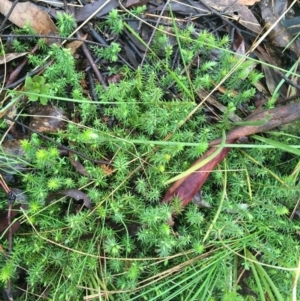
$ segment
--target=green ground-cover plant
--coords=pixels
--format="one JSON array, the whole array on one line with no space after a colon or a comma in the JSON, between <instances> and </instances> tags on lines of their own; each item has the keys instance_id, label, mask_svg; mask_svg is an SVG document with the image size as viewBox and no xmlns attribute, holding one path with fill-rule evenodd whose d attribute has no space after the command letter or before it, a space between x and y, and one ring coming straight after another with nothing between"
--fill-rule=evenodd
<instances>
[{"instance_id":1,"label":"green ground-cover plant","mask_svg":"<svg viewBox=\"0 0 300 301\"><path fill-rule=\"evenodd\" d=\"M252 109L250 99L255 93L253 86L262 76L257 71L245 72L252 62L245 60L223 84L227 92L219 98L228 107L217 122L211 122L204 108L200 108L186 121L188 114L197 107L197 91L201 89L211 90L240 60L228 50L228 36L218 39L206 31L198 32L191 26L187 28L174 28L178 47L170 43L169 36L160 28L155 35L145 64L136 70L114 64L121 49L118 43L95 53L112 64L111 73L122 74L122 79L104 89L99 83L96 87L99 102L91 102L80 87L84 74L77 71L75 61L69 50L55 45L45 49L40 57L30 56L30 62L34 67L39 65L48 54L55 61L40 77L27 80L24 93L32 101L48 102L66 109L66 100L76 101L65 130L51 135L56 141L66 143L93 160L112 159L112 166L100 165L76 155L74 159L81 163L85 171L85 175L76 170L69 157L61 156L58 147L34 134L21 142L25 160L31 167L17 177L18 185L26 192L29 208L20 214L21 229L14 237L14 248L10 258L0 257L0 280L4 288L9 278L16 279L24 271L27 281L27 300L35 300L44 294L48 300L82 300L83 296L96 295L94 299L125 300L269 300L290 300L295 268L299 259L298 236L299 222L289 219L288 213L294 208L299 195L298 172L299 159L279 148L252 148L245 150L235 149L211 176L202 189L202 198L208 205L202 210L193 203L184 208L176 198L170 205L161 203L167 180L184 171L208 148L208 142L221 136L223 131L231 127L228 117L230 112L239 113L238 108L242 103ZM93 210L88 209L81 203L52 193L68 189L81 189L93 202ZM284 126L277 140L284 144L298 144L297 126ZM116 11L112 11L105 22L116 35L123 30L123 19ZM177 48L181 58L177 66L171 66ZM244 268L247 276L238 283L239 272ZM71 121L73 116L81 116L78 123ZM3 248L7 247L7 242L3 239Z\"/></svg>"}]
</instances>

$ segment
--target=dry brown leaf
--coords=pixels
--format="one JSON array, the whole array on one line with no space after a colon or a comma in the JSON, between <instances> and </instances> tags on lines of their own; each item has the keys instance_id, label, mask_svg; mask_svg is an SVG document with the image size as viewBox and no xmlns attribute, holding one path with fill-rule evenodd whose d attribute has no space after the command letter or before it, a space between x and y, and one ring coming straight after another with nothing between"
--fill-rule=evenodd
<instances>
[{"instance_id":1,"label":"dry brown leaf","mask_svg":"<svg viewBox=\"0 0 300 301\"><path fill-rule=\"evenodd\" d=\"M29 53L27 52L23 52L21 53L8 53L3 56L0 56L0 64L4 64L15 59L23 56Z\"/></svg>"},{"instance_id":2,"label":"dry brown leaf","mask_svg":"<svg viewBox=\"0 0 300 301\"><path fill-rule=\"evenodd\" d=\"M67 119L65 112L61 109L57 107L49 105L44 105L36 104L28 109L29 114L33 115L32 119L29 124L29 127L34 130L40 132L56 132L65 128L66 124L65 120Z\"/></svg>"},{"instance_id":3,"label":"dry brown leaf","mask_svg":"<svg viewBox=\"0 0 300 301\"><path fill-rule=\"evenodd\" d=\"M51 6L58 7L62 7L63 9L64 5L64 4L62 0L34 0L32 1L39 3L37 2L42 2Z\"/></svg>"},{"instance_id":4,"label":"dry brown leaf","mask_svg":"<svg viewBox=\"0 0 300 301\"><path fill-rule=\"evenodd\" d=\"M5 115L11 119L14 119L17 114L17 108L15 104L12 105L7 107L9 108L5 109L4 110L4 111L0 113L0 118L1 118ZM5 122L10 126L14 124L14 121L13 121L6 119L5 118Z\"/></svg>"},{"instance_id":5,"label":"dry brown leaf","mask_svg":"<svg viewBox=\"0 0 300 301\"><path fill-rule=\"evenodd\" d=\"M148 0L127 0L125 7L128 8L132 8L132 7L144 5L148 3L150 1Z\"/></svg>"},{"instance_id":6,"label":"dry brown leaf","mask_svg":"<svg viewBox=\"0 0 300 301\"><path fill-rule=\"evenodd\" d=\"M114 169L112 169L107 165L102 164L101 167L107 176L111 175L114 171L112 170Z\"/></svg>"},{"instance_id":7,"label":"dry brown leaf","mask_svg":"<svg viewBox=\"0 0 300 301\"><path fill-rule=\"evenodd\" d=\"M277 87L279 82L282 79L280 78L279 78L277 73L273 70L275 69L269 67L268 65L262 64L261 66L263 70L264 77L266 82L266 85L270 94L273 95L274 92ZM259 60L264 62L264 56L260 53L257 51L255 51L256 56L260 59ZM283 95L285 95L284 93Z\"/></svg>"},{"instance_id":8,"label":"dry brown leaf","mask_svg":"<svg viewBox=\"0 0 300 301\"><path fill-rule=\"evenodd\" d=\"M107 77L107 82L110 84L117 84L119 82L123 79L123 74L119 73L118 74L114 74L110 76Z\"/></svg>"},{"instance_id":9,"label":"dry brown leaf","mask_svg":"<svg viewBox=\"0 0 300 301\"><path fill-rule=\"evenodd\" d=\"M265 80L268 90L271 95L274 93L277 88L278 84L282 79L282 78L278 72L273 67L269 67L269 65L283 68L279 59L277 59L278 55L275 54L277 53L272 52L272 46L266 43L265 42L264 48L259 45L255 51L255 55L257 56L260 61L268 63L269 64L261 64L261 66L263 70ZM281 95L287 95L287 89L285 85L282 85L279 91Z\"/></svg>"},{"instance_id":10,"label":"dry brown leaf","mask_svg":"<svg viewBox=\"0 0 300 301\"><path fill-rule=\"evenodd\" d=\"M70 49L71 53L74 54L77 49L82 45L83 41L75 40L77 41L73 41L67 44L66 47L66 48ZM81 40L86 40L88 35L89 34L85 34L85 35L81 37Z\"/></svg>"},{"instance_id":11,"label":"dry brown leaf","mask_svg":"<svg viewBox=\"0 0 300 301\"><path fill-rule=\"evenodd\" d=\"M99 1L94 1L91 3L85 5L75 10L75 17L76 21L86 21L89 17L97 11L99 12L92 18L98 18L108 13L113 9L117 8L119 5L119 1L117 0L108 0L110 1L104 0L97 0ZM99 8L102 7L101 9Z\"/></svg>"},{"instance_id":12,"label":"dry brown leaf","mask_svg":"<svg viewBox=\"0 0 300 301\"><path fill-rule=\"evenodd\" d=\"M89 199L88 195L81 191L77 189L67 189L65 190L56 192L49 195L48 196L46 199L46 204L48 204L54 199L61 195L63 195L69 197L78 201L82 200L84 205L88 208L91 209L93 209L92 203L90 197Z\"/></svg>"},{"instance_id":13,"label":"dry brown leaf","mask_svg":"<svg viewBox=\"0 0 300 301\"><path fill-rule=\"evenodd\" d=\"M83 200L84 204L87 208L92 209L93 207L91 201L91 200L88 196L88 195L81 191L77 189L68 189L66 190L65 190L57 192L59 194L61 194L72 198L78 201L81 200Z\"/></svg>"},{"instance_id":14,"label":"dry brown leaf","mask_svg":"<svg viewBox=\"0 0 300 301\"><path fill-rule=\"evenodd\" d=\"M250 30L256 33L260 33L262 29L259 23L254 15L250 9L244 5L242 5L231 0L224 0L220 1L212 0L203 0L203 2L207 5L220 12L224 12L224 15L229 15L235 20Z\"/></svg>"},{"instance_id":15,"label":"dry brown leaf","mask_svg":"<svg viewBox=\"0 0 300 301\"><path fill-rule=\"evenodd\" d=\"M6 253L3 248L1 244L0 246L0 252L4 255L2 256L6 256Z\"/></svg>"},{"instance_id":16,"label":"dry brown leaf","mask_svg":"<svg viewBox=\"0 0 300 301\"><path fill-rule=\"evenodd\" d=\"M86 170L82 164L77 160L75 155L71 152L69 152L69 157L71 165L75 168L77 172L85 176L89 176L88 172Z\"/></svg>"},{"instance_id":17,"label":"dry brown leaf","mask_svg":"<svg viewBox=\"0 0 300 301\"><path fill-rule=\"evenodd\" d=\"M29 2L25 2L21 3L17 3L9 17L9 21L21 28L28 24L39 34L47 35L51 32L57 33L58 31L54 23L48 14L37 6ZM12 4L9 0L1 0L0 11L5 17L11 8Z\"/></svg>"},{"instance_id":18,"label":"dry brown leaf","mask_svg":"<svg viewBox=\"0 0 300 301\"><path fill-rule=\"evenodd\" d=\"M256 3L262 1L260 0L238 0L237 2L242 5L245 5L250 6L255 4Z\"/></svg>"},{"instance_id":19,"label":"dry brown leaf","mask_svg":"<svg viewBox=\"0 0 300 301\"><path fill-rule=\"evenodd\" d=\"M234 34L233 45L233 49L236 53L240 55L244 55L246 54L245 43L244 39L240 32L239 31L235 31ZM247 72L243 78L243 80L248 77L249 73L256 67L257 63L253 61L252 64L247 67ZM239 56L238 57L239 59Z\"/></svg>"},{"instance_id":20,"label":"dry brown leaf","mask_svg":"<svg viewBox=\"0 0 300 301\"><path fill-rule=\"evenodd\" d=\"M6 140L0 145L1 154L0 167L1 165L0 173L5 179L8 182L12 181L13 177L12 176L20 171L24 170L26 166L25 161L21 160L15 160L17 159L21 159L23 158L25 154L22 148L21 147L21 140L15 139L11 140Z\"/></svg>"},{"instance_id":21,"label":"dry brown leaf","mask_svg":"<svg viewBox=\"0 0 300 301\"><path fill-rule=\"evenodd\" d=\"M245 42L243 37L240 32L236 31L234 32L233 49L236 53L237 53L241 55L245 55L246 52L245 47Z\"/></svg>"},{"instance_id":22,"label":"dry brown leaf","mask_svg":"<svg viewBox=\"0 0 300 301\"><path fill-rule=\"evenodd\" d=\"M291 50L300 55L300 44L299 39L294 40L293 37L282 24L281 22L277 22L278 19L287 8L287 1L275 1L273 6L273 1L263 0L260 4L262 19L264 20L266 29L272 28L272 30L268 37L268 40L271 40L273 45L284 48L288 45ZM274 26L275 22L277 24Z\"/></svg>"}]
</instances>

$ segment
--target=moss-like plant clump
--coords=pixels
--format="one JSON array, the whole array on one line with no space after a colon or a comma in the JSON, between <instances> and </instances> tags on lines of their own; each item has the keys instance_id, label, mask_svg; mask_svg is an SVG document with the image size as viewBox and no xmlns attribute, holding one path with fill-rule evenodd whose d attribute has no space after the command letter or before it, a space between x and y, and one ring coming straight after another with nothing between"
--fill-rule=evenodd
<instances>
[{"instance_id":1,"label":"moss-like plant clump","mask_svg":"<svg viewBox=\"0 0 300 301\"><path fill-rule=\"evenodd\" d=\"M35 134L21 141L21 146L29 169L16 177L28 200L28 209L22 211L20 219L21 227L14 237L14 249L9 258L0 255L0 279L3 286L10 277L14 278L24 270L28 284L28 300L36 300L36 295L45 295L47 300L82 300L84 295L107 294L109 300L246 300L241 296L244 283L254 296L259 296L265 290L276 300L288 300L293 278L288 269L296 266L299 256L297 232L300 226L286 215L294 206L299 194L296 167L299 159L277 149L256 147L248 150L233 150L205 184L201 193L206 208L200 209L194 202L183 208L179 200L175 199L169 205L161 202L167 187L164 182L186 169L207 150L209 141L221 136L222 130L230 128L229 116L243 104L252 109L250 100L255 94L254 84L261 79L261 74L248 70L252 62L247 60L235 68L240 59L228 51L228 36L218 39L206 31L198 32L192 27L183 30L175 29L179 60L179 66L173 66L175 48L160 27L154 38L145 64L133 71L127 66L112 65L110 75L118 75L121 79L105 88L99 84L95 86L99 102L90 101L82 87L83 74L77 71L75 61L70 51L55 45L44 49L44 56L49 55L55 61L41 76L27 79L25 93L29 93L29 101L37 101L67 108L65 100L74 101L65 130L52 134L52 138L85 155L62 155L59 147ZM217 118L203 107L197 108L199 101L197 92L203 89L210 90L232 70L236 70L222 83L226 92L219 96L226 108L225 112L214 112ZM113 42L107 49L94 51L101 58L115 63L122 48ZM123 30L123 23L118 21L120 17L114 10L107 21L116 35ZM61 191L80 190L91 203L87 203L62 196ZM297 129L290 126L282 129L289 132L289 136L281 135L279 139L282 143L297 143ZM238 272L242 267L251 274L237 285ZM43 61L42 57L30 56L30 63L35 67ZM111 165L97 163L99 159L111 161ZM69 19L68 27L60 26L68 32L73 28ZM58 19L63 23L62 14ZM214 220L219 209L218 219Z\"/></svg>"}]
</instances>

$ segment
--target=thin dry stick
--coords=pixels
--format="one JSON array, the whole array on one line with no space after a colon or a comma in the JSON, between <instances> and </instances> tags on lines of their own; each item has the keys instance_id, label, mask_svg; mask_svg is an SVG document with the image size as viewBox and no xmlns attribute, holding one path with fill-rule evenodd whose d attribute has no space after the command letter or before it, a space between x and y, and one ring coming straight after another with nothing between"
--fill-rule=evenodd
<instances>
[{"instance_id":1,"label":"thin dry stick","mask_svg":"<svg viewBox=\"0 0 300 301\"><path fill-rule=\"evenodd\" d=\"M0 32L2 32L6 23L8 20L13 10L19 1L20 0L15 0L12 4L12 5L7 14L2 22L0 26Z\"/></svg>"},{"instance_id":2,"label":"thin dry stick","mask_svg":"<svg viewBox=\"0 0 300 301\"><path fill-rule=\"evenodd\" d=\"M300 259L299 262L295 277L293 284L292 293L292 301L297 301L297 286L300 273Z\"/></svg>"},{"instance_id":3,"label":"thin dry stick","mask_svg":"<svg viewBox=\"0 0 300 301\"><path fill-rule=\"evenodd\" d=\"M81 46L83 51L91 66L99 82L100 82L104 89L107 89L107 86L102 76L102 75L99 70L88 48L84 42ZM81 35L79 30L76 34L77 38L81 39Z\"/></svg>"},{"instance_id":4,"label":"thin dry stick","mask_svg":"<svg viewBox=\"0 0 300 301\"><path fill-rule=\"evenodd\" d=\"M299 206L300 202L300 198L299 198L291 214L289 219L292 220L293 219L296 212Z\"/></svg>"},{"instance_id":5,"label":"thin dry stick","mask_svg":"<svg viewBox=\"0 0 300 301\"><path fill-rule=\"evenodd\" d=\"M149 47L153 39L154 35L155 34L158 27L163 14L165 11L168 4L169 4L170 0L167 0L167 1L164 6L160 14L154 29L153 30L148 42L147 45L143 58L140 65L143 66L144 61L146 57Z\"/></svg>"}]
</instances>

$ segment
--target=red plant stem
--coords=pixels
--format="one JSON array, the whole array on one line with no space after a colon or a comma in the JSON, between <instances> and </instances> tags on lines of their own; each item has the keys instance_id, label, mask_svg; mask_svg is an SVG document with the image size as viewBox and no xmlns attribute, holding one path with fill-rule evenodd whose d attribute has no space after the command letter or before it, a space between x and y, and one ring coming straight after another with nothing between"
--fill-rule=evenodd
<instances>
[{"instance_id":1,"label":"red plant stem","mask_svg":"<svg viewBox=\"0 0 300 301\"><path fill-rule=\"evenodd\" d=\"M10 191L10 189L9 188L4 181L5 180L1 180L0 178L0 184L7 195Z\"/></svg>"},{"instance_id":2,"label":"red plant stem","mask_svg":"<svg viewBox=\"0 0 300 301\"><path fill-rule=\"evenodd\" d=\"M28 61L28 57L26 57L16 68L10 75L5 86L6 87L12 84L16 79L27 63ZM32 54L36 52L40 46L36 45L35 46L30 53Z\"/></svg>"}]
</instances>

